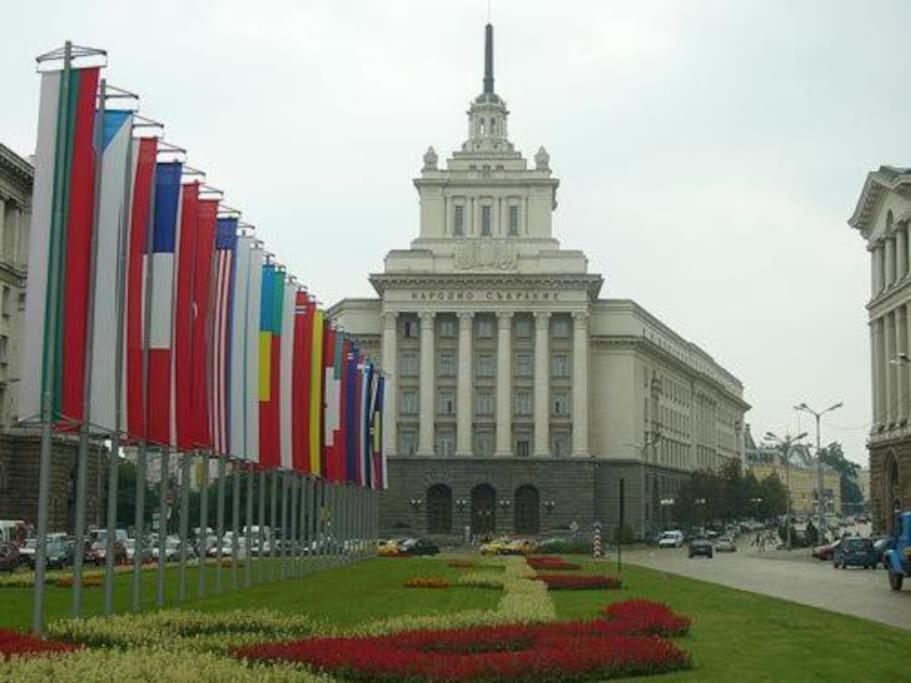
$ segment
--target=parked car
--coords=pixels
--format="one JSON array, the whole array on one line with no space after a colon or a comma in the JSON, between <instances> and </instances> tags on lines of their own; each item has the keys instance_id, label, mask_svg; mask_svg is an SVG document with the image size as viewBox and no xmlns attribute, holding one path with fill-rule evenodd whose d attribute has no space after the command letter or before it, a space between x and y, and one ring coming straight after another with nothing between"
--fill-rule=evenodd
<instances>
[{"instance_id":1,"label":"parked car","mask_svg":"<svg viewBox=\"0 0 911 683\"><path fill-rule=\"evenodd\" d=\"M508 551L509 545L513 540L508 537L500 537L502 538L495 539L480 546L480 553L483 555L499 555L504 554Z\"/></svg>"},{"instance_id":2,"label":"parked car","mask_svg":"<svg viewBox=\"0 0 911 683\"><path fill-rule=\"evenodd\" d=\"M817 546L813 549L812 554L813 557L822 561L830 561L833 559L835 551L841 541L837 539L836 541L829 543Z\"/></svg>"},{"instance_id":3,"label":"parked car","mask_svg":"<svg viewBox=\"0 0 911 683\"><path fill-rule=\"evenodd\" d=\"M678 548L682 547L684 540L683 532L676 530L669 531L665 531L658 540L658 548Z\"/></svg>"},{"instance_id":4,"label":"parked car","mask_svg":"<svg viewBox=\"0 0 911 683\"><path fill-rule=\"evenodd\" d=\"M715 543L715 550L718 552L737 552L736 544L732 536L720 536Z\"/></svg>"},{"instance_id":5,"label":"parked car","mask_svg":"<svg viewBox=\"0 0 911 683\"><path fill-rule=\"evenodd\" d=\"M20 564L19 550L15 543L7 541L0 541L0 571L14 572Z\"/></svg>"},{"instance_id":6,"label":"parked car","mask_svg":"<svg viewBox=\"0 0 911 683\"><path fill-rule=\"evenodd\" d=\"M888 569L888 565L886 553L890 550L894 549L895 545L895 538L891 536L879 536L873 538L874 550L884 569Z\"/></svg>"},{"instance_id":7,"label":"parked car","mask_svg":"<svg viewBox=\"0 0 911 683\"><path fill-rule=\"evenodd\" d=\"M124 544L126 559L126 561L132 563L134 560L136 549L136 540L130 537ZM152 550L145 544L141 551L140 560L143 564L152 560Z\"/></svg>"},{"instance_id":8,"label":"parked car","mask_svg":"<svg viewBox=\"0 0 911 683\"><path fill-rule=\"evenodd\" d=\"M46 546L46 554L45 565L47 569L57 568L62 569L72 564L74 552L72 543L68 543L63 537L57 537L47 541ZM36 559L34 555L27 559L30 568L34 570L36 563Z\"/></svg>"},{"instance_id":9,"label":"parked car","mask_svg":"<svg viewBox=\"0 0 911 683\"><path fill-rule=\"evenodd\" d=\"M705 537L698 537L690 541L688 548L688 555L690 559L697 555L701 555L707 557L708 559L712 559L714 553L714 549L711 541Z\"/></svg>"},{"instance_id":10,"label":"parked car","mask_svg":"<svg viewBox=\"0 0 911 683\"><path fill-rule=\"evenodd\" d=\"M523 555L527 555L534 554L537 550L537 545L534 541L527 539L514 539L508 543L504 554Z\"/></svg>"},{"instance_id":11,"label":"parked car","mask_svg":"<svg viewBox=\"0 0 911 683\"><path fill-rule=\"evenodd\" d=\"M37 538L28 538L23 546L19 548L19 558L20 564L27 564L31 566L33 564L33 560L37 546ZM29 562L31 558L32 562Z\"/></svg>"},{"instance_id":12,"label":"parked car","mask_svg":"<svg viewBox=\"0 0 911 683\"><path fill-rule=\"evenodd\" d=\"M880 560L875 552L872 538L848 537L841 540L834 552L833 563L834 568L840 568L844 569L850 566L860 566L865 569L875 567Z\"/></svg>"},{"instance_id":13,"label":"parked car","mask_svg":"<svg viewBox=\"0 0 911 683\"><path fill-rule=\"evenodd\" d=\"M434 543L428 539L422 538L416 539L408 539L399 545L399 553L406 555L435 555L439 553L439 547Z\"/></svg>"}]
</instances>

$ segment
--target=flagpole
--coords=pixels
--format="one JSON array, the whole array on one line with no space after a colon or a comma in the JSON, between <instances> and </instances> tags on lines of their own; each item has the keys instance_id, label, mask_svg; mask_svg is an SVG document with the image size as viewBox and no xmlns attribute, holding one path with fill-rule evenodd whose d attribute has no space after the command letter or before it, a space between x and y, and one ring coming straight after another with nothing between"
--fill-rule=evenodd
<instances>
[{"instance_id":1,"label":"flagpole","mask_svg":"<svg viewBox=\"0 0 911 683\"><path fill-rule=\"evenodd\" d=\"M264 568L263 564L264 558L265 532L265 491L266 481L264 469L260 469L258 476L258 545L257 578L258 583L264 582Z\"/></svg>"},{"instance_id":2,"label":"flagpole","mask_svg":"<svg viewBox=\"0 0 911 683\"><path fill-rule=\"evenodd\" d=\"M288 546L290 541L288 531L287 518L288 480L285 472L281 470L281 518L282 542L280 564L280 578L285 579L287 576L287 564Z\"/></svg>"},{"instance_id":3,"label":"flagpole","mask_svg":"<svg viewBox=\"0 0 911 683\"><path fill-rule=\"evenodd\" d=\"M156 605L160 608L165 602L165 570L167 546L166 541L167 536L168 504L167 498L168 492L169 465L170 451L169 446L165 445L160 450L161 457L160 464L159 523L159 548Z\"/></svg>"},{"instance_id":4,"label":"flagpole","mask_svg":"<svg viewBox=\"0 0 911 683\"><path fill-rule=\"evenodd\" d=\"M242 463L236 461L232 469L232 579L232 586L235 591L239 587L238 564L239 538L240 502L241 483L240 478L242 471Z\"/></svg>"},{"instance_id":5,"label":"flagpole","mask_svg":"<svg viewBox=\"0 0 911 683\"><path fill-rule=\"evenodd\" d=\"M225 494L225 457L219 454L217 466L217 492L216 515L216 545L215 552L216 566L215 570L216 574L216 593L221 594L223 590L222 548L224 532Z\"/></svg>"},{"instance_id":6,"label":"flagpole","mask_svg":"<svg viewBox=\"0 0 911 683\"><path fill-rule=\"evenodd\" d=\"M299 544L298 539L297 516L297 494L298 490L297 483L297 476L294 471L289 472L290 482L289 519L291 541L290 552L290 576L294 577L297 573L297 561Z\"/></svg>"},{"instance_id":7,"label":"flagpole","mask_svg":"<svg viewBox=\"0 0 911 683\"><path fill-rule=\"evenodd\" d=\"M252 462L247 466L246 479L246 510L245 519L246 523L244 536L245 544L244 584L247 589L251 586L252 568L252 537L253 515L253 486L255 473L254 472Z\"/></svg>"},{"instance_id":8,"label":"flagpole","mask_svg":"<svg viewBox=\"0 0 911 683\"><path fill-rule=\"evenodd\" d=\"M206 563L208 547L208 505L209 483L209 454L206 450L201 453L202 463L202 479L200 489L200 531L197 550L198 558L198 581L197 594L200 599L205 596L206 570Z\"/></svg>"},{"instance_id":9,"label":"flagpole","mask_svg":"<svg viewBox=\"0 0 911 683\"><path fill-rule=\"evenodd\" d=\"M145 548L144 525L144 514L146 487L146 446L144 438L140 443L138 448L136 468L136 496L135 519L134 523L135 531L132 586L132 609L136 612L140 611L141 589L142 559Z\"/></svg>"},{"instance_id":10,"label":"flagpole","mask_svg":"<svg viewBox=\"0 0 911 683\"><path fill-rule=\"evenodd\" d=\"M178 530L179 536L179 576L178 601L183 603L186 599L186 570L189 503L189 486L191 453L181 452L176 456L180 459L181 471L180 493L181 497L180 504L180 522Z\"/></svg>"},{"instance_id":11,"label":"flagpole","mask_svg":"<svg viewBox=\"0 0 911 683\"><path fill-rule=\"evenodd\" d=\"M272 470L271 475L270 517L271 533L272 538L270 545L269 580L271 581L275 579L276 544L278 543L277 524L277 507L278 485L278 470Z\"/></svg>"}]
</instances>

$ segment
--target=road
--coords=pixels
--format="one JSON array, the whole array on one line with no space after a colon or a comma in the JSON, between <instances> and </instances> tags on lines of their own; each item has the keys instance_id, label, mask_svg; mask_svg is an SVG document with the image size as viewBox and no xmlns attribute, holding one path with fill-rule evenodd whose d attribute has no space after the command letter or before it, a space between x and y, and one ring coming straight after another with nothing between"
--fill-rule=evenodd
<instances>
[{"instance_id":1,"label":"road","mask_svg":"<svg viewBox=\"0 0 911 683\"><path fill-rule=\"evenodd\" d=\"M719 584L876 621L911 631L911 585L906 584L900 594L890 590L885 570L833 569L832 562L821 562L810 557L808 550L756 552L716 553L712 561L701 557L689 559L685 548L669 550L649 549L624 551L623 559L630 563Z\"/></svg>"}]
</instances>

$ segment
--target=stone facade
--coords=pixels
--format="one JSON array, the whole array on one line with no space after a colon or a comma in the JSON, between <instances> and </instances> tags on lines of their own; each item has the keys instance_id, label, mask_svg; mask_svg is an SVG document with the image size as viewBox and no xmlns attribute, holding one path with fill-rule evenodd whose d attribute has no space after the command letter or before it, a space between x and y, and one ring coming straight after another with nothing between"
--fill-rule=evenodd
<instances>
[{"instance_id":1,"label":"stone facade","mask_svg":"<svg viewBox=\"0 0 911 683\"><path fill-rule=\"evenodd\" d=\"M408 248L389 251L383 272L369 276L378 299L344 299L331 308L328 316L379 360L388 380L383 429L384 448L390 459L390 489L382 502L381 519L386 531L407 527L415 531L461 534L466 522L478 533L532 533L575 523L586 529L595 521L617 523L619 478L624 478L626 520L636 533L645 533L662 524L659 500L673 495L690 472L743 458L743 385L695 344L689 342L631 300L600 298L603 276L590 272L583 251L562 248L552 232L558 181L553 175L548 152L540 147L531 166L507 137L509 109L494 89L491 41L482 93L469 105L467 141L442 166L433 147L426 152L420 176L414 180L420 203L420 232Z\"/></svg>"},{"instance_id":2,"label":"stone facade","mask_svg":"<svg viewBox=\"0 0 911 683\"><path fill-rule=\"evenodd\" d=\"M895 510L911 510L911 364L911 230L911 169L883 166L868 175L849 223L864 238L871 260L871 295L867 305L870 328L873 412L868 446L870 455L870 494L874 529L889 532L893 527Z\"/></svg>"},{"instance_id":3,"label":"stone facade","mask_svg":"<svg viewBox=\"0 0 911 683\"><path fill-rule=\"evenodd\" d=\"M749 468L759 482L774 474L790 490L792 511L797 514L817 516L816 492L818 483L818 473L815 467L801 467L797 466L785 467L782 463L752 463ZM823 486L827 503L827 511L840 513L842 509L841 500L841 485L840 474L826 467L823 474Z\"/></svg>"}]
</instances>

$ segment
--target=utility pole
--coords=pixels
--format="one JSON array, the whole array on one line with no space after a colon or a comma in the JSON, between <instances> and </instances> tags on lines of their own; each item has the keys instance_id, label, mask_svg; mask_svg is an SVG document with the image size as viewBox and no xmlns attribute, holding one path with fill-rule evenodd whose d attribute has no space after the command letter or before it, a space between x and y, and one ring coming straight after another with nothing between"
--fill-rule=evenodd
<instances>
[{"instance_id":1,"label":"utility pole","mask_svg":"<svg viewBox=\"0 0 911 683\"><path fill-rule=\"evenodd\" d=\"M820 539L826 532L824 484L823 465L821 455L820 423L822 415L835 410L843 406L843 402L839 402L820 412L815 411L809 407L807 403L803 402L795 407L795 410L805 412L814 416L816 425L816 444L817 466L817 501L819 524L819 529Z\"/></svg>"},{"instance_id":2,"label":"utility pole","mask_svg":"<svg viewBox=\"0 0 911 683\"><path fill-rule=\"evenodd\" d=\"M804 432L795 437L787 435L783 438L779 437L771 432L767 432L765 436L766 439L775 443L781 450L785 461L786 473L787 504L786 509L786 546L788 551L790 551L792 542L791 533L791 499L789 454L794 444L808 435Z\"/></svg>"}]
</instances>

